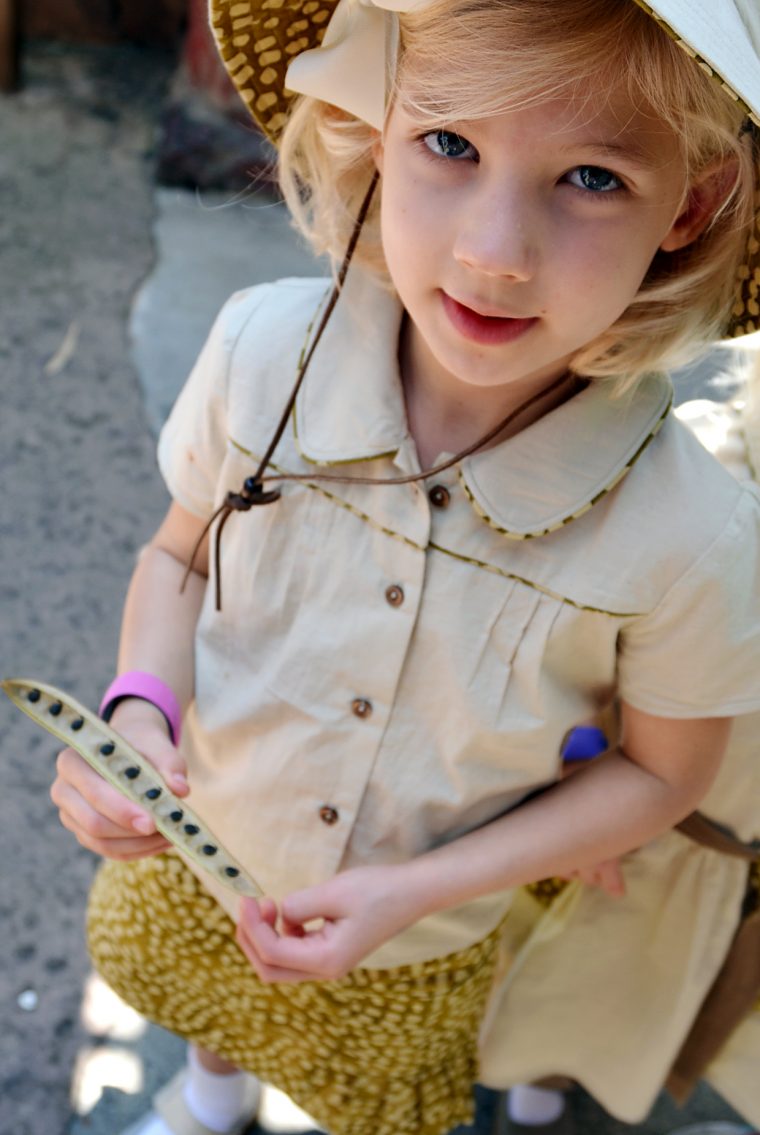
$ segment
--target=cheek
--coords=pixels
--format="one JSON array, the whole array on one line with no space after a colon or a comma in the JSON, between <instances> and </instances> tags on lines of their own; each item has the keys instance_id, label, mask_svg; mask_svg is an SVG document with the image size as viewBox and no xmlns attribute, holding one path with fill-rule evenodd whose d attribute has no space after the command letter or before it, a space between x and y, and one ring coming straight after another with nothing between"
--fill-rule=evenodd
<instances>
[{"instance_id":1,"label":"cheek","mask_svg":"<svg viewBox=\"0 0 760 1135\"><path fill-rule=\"evenodd\" d=\"M651 262L655 249L650 250L647 241L639 239L637 234L632 238L628 232L620 233L611 232L601 236L589 234L574 242L572 250L568 248L562 258L564 264L574 264L575 268L564 277L565 290L573 296L586 296L591 301L587 308L598 315L611 313L615 319L628 305L639 289Z\"/></svg>"},{"instance_id":2,"label":"cheek","mask_svg":"<svg viewBox=\"0 0 760 1135\"><path fill-rule=\"evenodd\" d=\"M392 274L401 273L405 275L413 270L420 257L429 249L435 226L431 223L429 213L421 204L421 196L412 182L404 186L384 183L381 207L381 237L387 263Z\"/></svg>"}]
</instances>

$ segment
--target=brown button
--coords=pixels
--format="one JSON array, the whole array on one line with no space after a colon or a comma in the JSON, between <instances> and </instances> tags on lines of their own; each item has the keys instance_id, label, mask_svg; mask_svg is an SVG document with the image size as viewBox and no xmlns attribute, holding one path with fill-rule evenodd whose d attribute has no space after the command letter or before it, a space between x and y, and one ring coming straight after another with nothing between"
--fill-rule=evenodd
<instances>
[{"instance_id":1,"label":"brown button","mask_svg":"<svg viewBox=\"0 0 760 1135\"><path fill-rule=\"evenodd\" d=\"M358 718L368 718L372 712L372 705L370 701L362 698L357 698L352 701L351 706L352 711Z\"/></svg>"},{"instance_id":2,"label":"brown button","mask_svg":"<svg viewBox=\"0 0 760 1135\"><path fill-rule=\"evenodd\" d=\"M435 485L429 490L428 495L430 502L434 507L442 509L447 508L450 502L450 494L448 489L442 485Z\"/></svg>"},{"instance_id":3,"label":"brown button","mask_svg":"<svg viewBox=\"0 0 760 1135\"><path fill-rule=\"evenodd\" d=\"M339 813L333 806L323 805L319 811L320 818L326 825L333 825L339 820Z\"/></svg>"},{"instance_id":4,"label":"brown button","mask_svg":"<svg viewBox=\"0 0 760 1135\"><path fill-rule=\"evenodd\" d=\"M391 606L398 607L404 602L404 592L402 587L398 585L391 585L386 589L385 594L386 600Z\"/></svg>"}]
</instances>

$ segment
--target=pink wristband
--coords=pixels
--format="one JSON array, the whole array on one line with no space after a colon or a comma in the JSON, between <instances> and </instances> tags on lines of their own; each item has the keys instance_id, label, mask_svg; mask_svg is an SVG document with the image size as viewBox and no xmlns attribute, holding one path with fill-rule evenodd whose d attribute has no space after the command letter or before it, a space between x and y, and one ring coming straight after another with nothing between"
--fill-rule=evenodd
<instances>
[{"instance_id":1,"label":"pink wristband","mask_svg":"<svg viewBox=\"0 0 760 1135\"><path fill-rule=\"evenodd\" d=\"M118 703L129 697L135 697L147 701L161 711L166 719L172 742L176 747L179 743L181 732L181 710L177 697L168 685L155 676L142 671L131 671L118 676L107 689L100 705L99 716L108 723Z\"/></svg>"}]
</instances>

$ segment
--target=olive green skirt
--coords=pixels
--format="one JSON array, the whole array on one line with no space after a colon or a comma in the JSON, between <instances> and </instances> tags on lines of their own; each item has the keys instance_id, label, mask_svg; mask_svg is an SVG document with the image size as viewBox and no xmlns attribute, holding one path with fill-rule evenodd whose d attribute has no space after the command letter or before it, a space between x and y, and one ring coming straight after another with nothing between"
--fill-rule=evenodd
<instances>
[{"instance_id":1,"label":"olive green skirt","mask_svg":"<svg viewBox=\"0 0 760 1135\"><path fill-rule=\"evenodd\" d=\"M459 1124L473 1122L472 1087L477 1077L477 1036L495 971L499 929L468 949L449 956L389 970L358 969L339 981L268 985L260 982L235 940L235 926L182 861L171 853L128 863L106 862L99 870L91 892L87 923L92 960L103 977L129 1004L150 1020L282 1089L333 1135L443 1135Z\"/></svg>"}]
</instances>

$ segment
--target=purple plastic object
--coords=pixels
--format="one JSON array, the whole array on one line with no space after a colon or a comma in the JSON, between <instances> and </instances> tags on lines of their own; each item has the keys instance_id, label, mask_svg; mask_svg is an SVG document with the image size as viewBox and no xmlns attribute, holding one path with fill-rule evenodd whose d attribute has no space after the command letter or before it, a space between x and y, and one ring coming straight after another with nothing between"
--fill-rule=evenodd
<instances>
[{"instance_id":1,"label":"purple plastic object","mask_svg":"<svg viewBox=\"0 0 760 1135\"><path fill-rule=\"evenodd\" d=\"M563 761L568 762L576 762L590 760L604 752L610 745L603 731L597 727L591 726L578 726L571 731L566 741L561 754Z\"/></svg>"}]
</instances>

